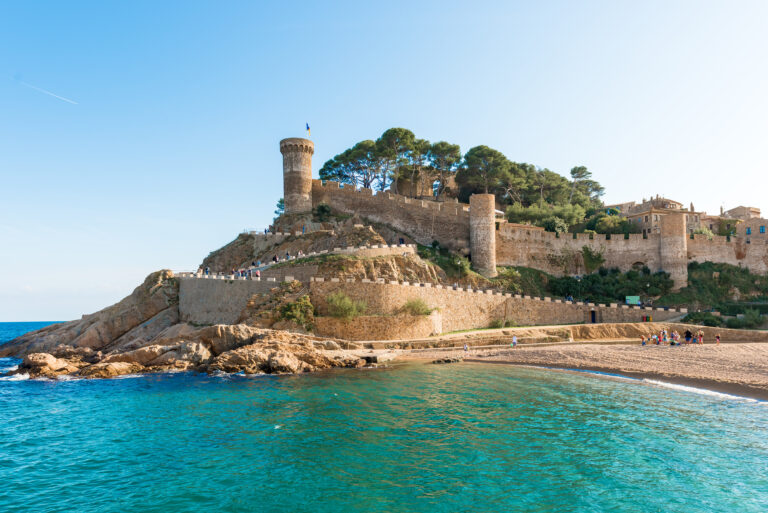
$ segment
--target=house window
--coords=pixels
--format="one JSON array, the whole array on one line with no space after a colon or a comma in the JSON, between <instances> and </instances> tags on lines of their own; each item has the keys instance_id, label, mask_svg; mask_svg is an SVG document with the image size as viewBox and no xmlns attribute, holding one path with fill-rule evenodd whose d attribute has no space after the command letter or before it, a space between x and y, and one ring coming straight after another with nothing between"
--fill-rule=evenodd
<instances>
[{"instance_id":1,"label":"house window","mask_svg":"<svg viewBox=\"0 0 768 513\"><path fill-rule=\"evenodd\" d=\"M709 227L710 230L713 230L713 224L710 224Z\"/></svg>"},{"instance_id":2,"label":"house window","mask_svg":"<svg viewBox=\"0 0 768 513\"><path fill-rule=\"evenodd\" d=\"M746 230L746 235L751 235L751 227L747 227Z\"/></svg>"},{"instance_id":3,"label":"house window","mask_svg":"<svg viewBox=\"0 0 768 513\"><path fill-rule=\"evenodd\" d=\"M765 234L765 232L766 234L765 227L764 225L759 227L759 233L761 234Z\"/></svg>"},{"instance_id":4,"label":"house window","mask_svg":"<svg viewBox=\"0 0 768 513\"><path fill-rule=\"evenodd\" d=\"M645 222L647 223L649 219L649 218L646 214L645 218Z\"/></svg>"}]
</instances>

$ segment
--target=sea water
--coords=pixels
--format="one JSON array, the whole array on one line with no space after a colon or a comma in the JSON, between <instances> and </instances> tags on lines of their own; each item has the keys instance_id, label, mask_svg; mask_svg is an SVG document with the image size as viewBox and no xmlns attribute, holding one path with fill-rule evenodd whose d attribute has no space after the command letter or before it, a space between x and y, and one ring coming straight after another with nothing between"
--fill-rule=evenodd
<instances>
[{"instance_id":1,"label":"sea water","mask_svg":"<svg viewBox=\"0 0 768 513\"><path fill-rule=\"evenodd\" d=\"M315 511L459 511L768 512L768 405L761 402L612 378L499 365L469 364L434 365L404 364L383 369L335 371L301 376L268 376L169 374L106 380L0 380L0 511L70 512ZM16 362L4 359L0 363L7 368Z\"/></svg>"}]
</instances>

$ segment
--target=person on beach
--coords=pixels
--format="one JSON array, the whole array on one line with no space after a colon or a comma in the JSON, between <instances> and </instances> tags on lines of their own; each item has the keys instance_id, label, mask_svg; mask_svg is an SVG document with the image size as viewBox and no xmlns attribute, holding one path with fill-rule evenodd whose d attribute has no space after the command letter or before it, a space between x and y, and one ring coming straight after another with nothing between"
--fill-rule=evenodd
<instances>
[{"instance_id":1,"label":"person on beach","mask_svg":"<svg viewBox=\"0 0 768 513\"><path fill-rule=\"evenodd\" d=\"M720 334L715 335L716 345L718 345L720 344L720 340L721 340Z\"/></svg>"},{"instance_id":2,"label":"person on beach","mask_svg":"<svg viewBox=\"0 0 768 513\"><path fill-rule=\"evenodd\" d=\"M646 337L643 335L641 335L641 344L642 346L646 346Z\"/></svg>"},{"instance_id":3,"label":"person on beach","mask_svg":"<svg viewBox=\"0 0 768 513\"><path fill-rule=\"evenodd\" d=\"M257 279L260 279L261 275L260 270L257 269L254 274Z\"/></svg>"},{"instance_id":4,"label":"person on beach","mask_svg":"<svg viewBox=\"0 0 768 513\"><path fill-rule=\"evenodd\" d=\"M700 330L699 333L699 344L703 345L704 343L704 334L703 330Z\"/></svg>"},{"instance_id":5,"label":"person on beach","mask_svg":"<svg viewBox=\"0 0 768 513\"><path fill-rule=\"evenodd\" d=\"M685 337L685 341L686 345L691 343L692 335L691 331L687 329L684 335Z\"/></svg>"},{"instance_id":6,"label":"person on beach","mask_svg":"<svg viewBox=\"0 0 768 513\"><path fill-rule=\"evenodd\" d=\"M512 342L511 344L512 348L515 348L517 344L517 336L515 335L513 335Z\"/></svg>"}]
</instances>

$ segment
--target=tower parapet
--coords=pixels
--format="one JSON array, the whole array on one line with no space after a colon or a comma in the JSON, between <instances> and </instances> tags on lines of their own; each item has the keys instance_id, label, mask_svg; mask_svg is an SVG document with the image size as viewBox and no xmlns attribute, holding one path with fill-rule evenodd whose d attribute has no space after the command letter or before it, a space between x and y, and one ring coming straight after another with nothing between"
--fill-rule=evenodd
<instances>
[{"instance_id":1,"label":"tower parapet","mask_svg":"<svg viewBox=\"0 0 768 513\"><path fill-rule=\"evenodd\" d=\"M280 150L283 156L284 200L285 214L297 214L308 213L312 211L312 156L314 152L314 143L310 140L302 138L287 138L280 141Z\"/></svg>"},{"instance_id":2,"label":"tower parapet","mask_svg":"<svg viewBox=\"0 0 768 513\"><path fill-rule=\"evenodd\" d=\"M470 235L470 246L472 265L481 275L488 277L493 277L497 275L496 266L496 240L495 217L495 196L491 194L473 194L470 198L469 227Z\"/></svg>"}]
</instances>

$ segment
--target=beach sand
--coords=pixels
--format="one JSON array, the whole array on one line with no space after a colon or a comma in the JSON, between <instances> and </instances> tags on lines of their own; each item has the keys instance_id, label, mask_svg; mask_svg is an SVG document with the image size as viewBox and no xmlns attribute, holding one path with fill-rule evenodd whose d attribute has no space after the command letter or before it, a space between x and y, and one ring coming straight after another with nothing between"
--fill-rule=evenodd
<instances>
[{"instance_id":1,"label":"beach sand","mask_svg":"<svg viewBox=\"0 0 768 513\"><path fill-rule=\"evenodd\" d=\"M430 360L451 357L463 357L465 362L475 362L524 365L567 369L592 370L619 374L631 377L653 379L703 388L764 400L768 400L768 343L743 343L676 346L607 345L587 343L540 347L519 345L515 348L471 350L466 353L462 350L446 351L427 351L402 355L401 359Z\"/></svg>"}]
</instances>

